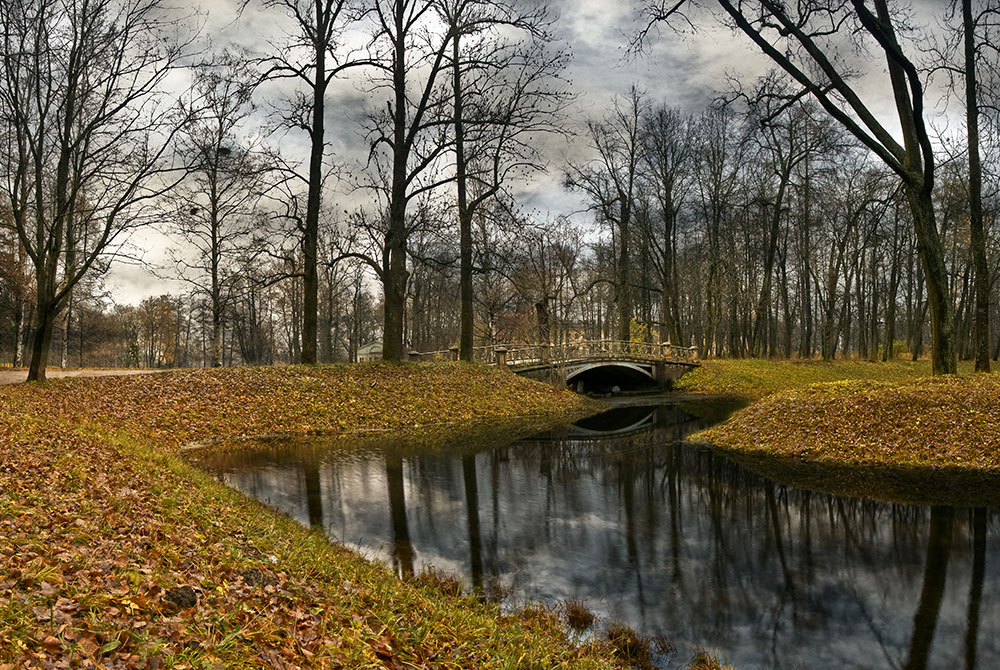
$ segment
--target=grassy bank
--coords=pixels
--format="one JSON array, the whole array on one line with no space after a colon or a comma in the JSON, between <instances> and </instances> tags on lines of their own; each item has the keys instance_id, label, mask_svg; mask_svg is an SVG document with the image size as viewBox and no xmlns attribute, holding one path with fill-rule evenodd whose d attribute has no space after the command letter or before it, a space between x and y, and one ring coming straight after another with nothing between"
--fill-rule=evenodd
<instances>
[{"instance_id":1,"label":"grassy bank","mask_svg":"<svg viewBox=\"0 0 1000 670\"><path fill-rule=\"evenodd\" d=\"M906 502L969 505L1000 505L1000 379L990 375L931 376L927 362L907 363L713 361L683 381L690 392L729 393L758 399L723 423L689 438L728 450L733 457L766 476L809 489Z\"/></svg>"},{"instance_id":2,"label":"grassy bank","mask_svg":"<svg viewBox=\"0 0 1000 670\"><path fill-rule=\"evenodd\" d=\"M244 435L355 433L461 422L564 418L591 409L584 399L501 372L459 364L399 366L382 365L194 371L148 376L55 381L0 389L0 669L92 664L103 667L596 668L613 664L615 652L603 643L571 648L555 615L534 608L508 615L428 576L401 581L382 565L373 564L210 479L178 456L183 445Z\"/></svg>"},{"instance_id":3,"label":"grassy bank","mask_svg":"<svg viewBox=\"0 0 1000 670\"><path fill-rule=\"evenodd\" d=\"M775 392L797 388L817 383L853 380L862 380L882 382L902 382L930 376L931 368L929 360L912 362L899 360L886 363L842 360L827 362L812 360L799 360L779 361L760 359L703 360L701 367L684 376L674 386L679 391L691 393L734 396L750 400L758 399ZM959 369L964 372L971 372L971 365L963 361Z\"/></svg>"}]
</instances>

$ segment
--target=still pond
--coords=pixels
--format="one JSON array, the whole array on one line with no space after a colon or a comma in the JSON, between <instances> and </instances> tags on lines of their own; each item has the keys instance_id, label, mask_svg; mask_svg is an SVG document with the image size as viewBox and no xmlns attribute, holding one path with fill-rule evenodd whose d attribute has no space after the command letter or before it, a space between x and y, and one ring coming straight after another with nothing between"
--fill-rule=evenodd
<instances>
[{"instance_id":1,"label":"still pond","mask_svg":"<svg viewBox=\"0 0 1000 670\"><path fill-rule=\"evenodd\" d=\"M678 404L664 398L652 404L622 407L534 438L514 440L505 434L429 449L414 445L278 445L221 453L204 464L222 480L309 525L320 526L333 539L406 572L435 569L459 575L466 584L490 591L499 583L514 601L528 599L556 605L568 599L583 601L606 621L624 622L646 636L664 636L676 649L655 659L664 668L682 668L699 645L718 650L738 669L879 668L987 670L1000 667L1000 516L998 510L911 506L809 492L764 479L708 448L683 444L684 437L721 415L705 401Z\"/></svg>"}]
</instances>

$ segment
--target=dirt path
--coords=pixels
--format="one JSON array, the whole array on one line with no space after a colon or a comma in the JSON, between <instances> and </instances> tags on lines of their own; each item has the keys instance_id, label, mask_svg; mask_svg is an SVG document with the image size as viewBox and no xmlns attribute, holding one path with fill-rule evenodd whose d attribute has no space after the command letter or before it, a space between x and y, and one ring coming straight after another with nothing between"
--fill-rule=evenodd
<instances>
[{"instance_id":1,"label":"dirt path","mask_svg":"<svg viewBox=\"0 0 1000 670\"><path fill-rule=\"evenodd\" d=\"M69 370L49 369L46 373L48 379L68 377L92 377L145 374L163 372L157 369L93 369ZM0 385L24 382L27 377L27 370L0 370Z\"/></svg>"}]
</instances>

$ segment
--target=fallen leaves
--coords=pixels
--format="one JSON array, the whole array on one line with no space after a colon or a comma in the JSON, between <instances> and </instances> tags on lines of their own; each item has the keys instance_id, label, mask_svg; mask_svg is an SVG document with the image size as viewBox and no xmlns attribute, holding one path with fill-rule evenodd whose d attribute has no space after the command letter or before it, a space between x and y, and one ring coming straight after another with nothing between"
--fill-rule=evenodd
<instances>
[{"instance_id":1,"label":"fallen leaves","mask_svg":"<svg viewBox=\"0 0 1000 670\"><path fill-rule=\"evenodd\" d=\"M737 413L724 423L690 437L693 441L703 441L749 456L782 457L839 467L890 468L893 477L901 467L919 483L919 471L977 475L977 481L988 482L989 476L1000 477L1000 379L990 375L971 375L921 378L902 382L846 381L818 384L772 394Z\"/></svg>"},{"instance_id":2,"label":"fallen leaves","mask_svg":"<svg viewBox=\"0 0 1000 670\"><path fill-rule=\"evenodd\" d=\"M425 583L397 581L385 567L369 562L211 480L175 456L183 444L262 434L332 434L581 411L582 399L504 372L468 365L382 365L224 369L59 381L0 389L0 670L73 667L137 668L142 667L415 668L512 667L519 658L532 667L607 667L599 650L570 648L554 619L527 627L466 595L442 592Z\"/></svg>"},{"instance_id":3,"label":"fallen leaves","mask_svg":"<svg viewBox=\"0 0 1000 670\"><path fill-rule=\"evenodd\" d=\"M929 361L907 361L897 360L884 363L848 360L824 361L812 360L724 359L709 359L701 362L701 366L681 378L675 385L676 390L702 394L733 396L748 399L758 399L773 393L825 382L850 384L855 381L902 382L930 376L931 368ZM971 371L971 367L966 361L959 366Z\"/></svg>"}]
</instances>

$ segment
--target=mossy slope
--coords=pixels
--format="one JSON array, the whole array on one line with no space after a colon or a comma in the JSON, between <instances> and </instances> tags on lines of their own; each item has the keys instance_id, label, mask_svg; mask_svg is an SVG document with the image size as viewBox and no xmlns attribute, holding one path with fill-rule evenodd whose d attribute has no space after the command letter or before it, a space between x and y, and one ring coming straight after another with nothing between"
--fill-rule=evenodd
<instances>
[{"instance_id":1,"label":"mossy slope","mask_svg":"<svg viewBox=\"0 0 1000 670\"><path fill-rule=\"evenodd\" d=\"M441 590L430 580L401 581L382 565L374 564L217 483L179 458L176 450L189 441L268 433L332 433L472 420L506 420L522 415L566 416L589 409L581 399L504 373L467 365L367 366L192 371L150 376L59 381L0 389L0 668L93 666L102 667L244 667L439 668L606 667L614 662L606 647L570 647L554 617L532 610L508 616L472 597ZM184 593L197 597L194 607L184 603Z\"/></svg>"},{"instance_id":2,"label":"mossy slope","mask_svg":"<svg viewBox=\"0 0 1000 670\"><path fill-rule=\"evenodd\" d=\"M675 386L679 391L703 394L736 396L747 399L757 399L779 391L802 387L814 383L853 380L892 382L911 380L931 375L930 361L894 361L885 363L844 360L826 362L814 360L798 360L778 361L762 359L719 359L703 361L700 367L680 379ZM963 370L971 370L968 364L964 363L959 367Z\"/></svg>"},{"instance_id":3,"label":"mossy slope","mask_svg":"<svg viewBox=\"0 0 1000 670\"><path fill-rule=\"evenodd\" d=\"M988 374L940 377L923 377L900 382L846 381L823 383L773 393L736 413L724 423L691 436L689 440L707 442L727 450L754 469L779 480L815 489L893 500L956 504L1000 504L1000 379Z\"/></svg>"}]
</instances>

